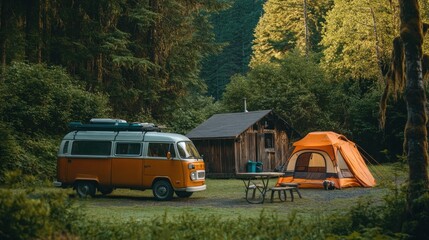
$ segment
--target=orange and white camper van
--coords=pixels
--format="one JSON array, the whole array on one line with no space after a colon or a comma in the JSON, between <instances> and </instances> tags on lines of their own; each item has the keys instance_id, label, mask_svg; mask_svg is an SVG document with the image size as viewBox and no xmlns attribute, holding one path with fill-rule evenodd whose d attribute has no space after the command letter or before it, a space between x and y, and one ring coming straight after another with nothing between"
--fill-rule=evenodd
<instances>
[{"instance_id":1,"label":"orange and white camper van","mask_svg":"<svg viewBox=\"0 0 429 240\"><path fill-rule=\"evenodd\" d=\"M109 194L116 188L125 188L141 190L152 189L154 197L158 200L171 200L175 192L178 197L190 197L193 192L205 190L205 169L204 162L190 139L180 134L158 132L154 125L139 123L128 123L124 120L112 119L92 119L89 124L83 124L79 122L73 122L69 124L73 130L63 137L60 145L57 162L57 179L53 185L60 187L74 187L79 197L94 196L97 190L103 194Z\"/></svg>"}]
</instances>

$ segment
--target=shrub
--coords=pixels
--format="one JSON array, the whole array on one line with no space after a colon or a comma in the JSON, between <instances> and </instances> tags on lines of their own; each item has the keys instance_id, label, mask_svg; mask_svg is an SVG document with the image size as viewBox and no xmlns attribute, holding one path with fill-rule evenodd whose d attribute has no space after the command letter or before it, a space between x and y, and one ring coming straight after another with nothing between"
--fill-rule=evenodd
<instances>
[{"instance_id":1,"label":"shrub","mask_svg":"<svg viewBox=\"0 0 429 240\"><path fill-rule=\"evenodd\" d=\"M9 128L4 124L0 121L0 143L1 141L0 148L0 182L4 182L4 176L5 172L9 170L19 168L19 159L23 152L17 141Z\"/></svg>"},{"instance_id":2,"label":"shrub","mask_svg":"<svg viewBox=\"0 0 429 240\"><path fill-rule=\"evenodd\" d=\"M4 174L4 183L10 188L19 188L30 187L41 186L42 182L33 175L31 175L23 174L21 170L15 170L13 171L9 171Z\"/></svg>"},{"instance_id":3,"label":"shrub","mask_svg":"<svg viewBox=\"0 0 429 240\"><path fill-rule=\"evenodd\" d=\"M0 239L46 239L51 238L55 235L63 235L70 232L72 225L80 219L79 211L73 207L73 205L66 194L62 192L55 192L15 191L0 189Z\"/></svg>"},{"instance_id":4,"label":"shrub","mask_svg":"<svg viewBox=\"0 0 429 240\"><path fill-rule=\"evenodd\" d=\"M17 132L32 136L36 133L57 135L67 130L67 122L75 120L86 120L95 116L104 116L110 109L107 104L108 100L106 96L87 92L63 69L58 67L47 67L43 65L33 65L22 63L14 63L6 69L4 76L4 81L0 83L0 100L3 104L0 107L0 120L8 124L13 123L12 128Z\"/></svg>"}]
</instances>

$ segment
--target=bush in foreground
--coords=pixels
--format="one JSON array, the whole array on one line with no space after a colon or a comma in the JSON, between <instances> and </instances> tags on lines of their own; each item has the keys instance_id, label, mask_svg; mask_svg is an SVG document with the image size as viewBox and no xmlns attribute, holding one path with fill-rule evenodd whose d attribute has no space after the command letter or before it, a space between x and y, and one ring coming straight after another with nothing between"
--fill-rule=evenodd
<instances>
[{"instance_id":1,"label":"bush in foreground","mask_svg":"<svg viewBox=\"0 0 429 240\"><path fill-rule=\"evenodd\" d=\"M288 215L268 214L262 212L258 218L247 218L242 216L236 219L223 219L216 215L194 214L185 214L171 218L167 214L149 219L133 219L117 221L117 219L101 220L86 217L78 209L64 192L50 190L38 191L0 190L0 239L41 239L64 238L99 239L268 239L402 239L420 239L422 233L412 232L412 228L405 228L410 225L405 220L405 202L402 193L392 194L387 198L383 204L373 204L368 200L363 201L343 214L332 214L328 215L316 214L311 218L303 218L294 213Z\"/></svg>"},{"instance_id":2,"label":"bush in foreground","mask_svg":"<svg viewBox=\"0 0 429 240\"><path fill-rule=\"evenodd\" d=\"M71 230L72 225L79 221L79 216L81 216L68 197L64 192L41 191L29 190L25 191L0 189L0 239L43 239L56 238L62 235L68 235Z\"/></svg>"}]
</instances>

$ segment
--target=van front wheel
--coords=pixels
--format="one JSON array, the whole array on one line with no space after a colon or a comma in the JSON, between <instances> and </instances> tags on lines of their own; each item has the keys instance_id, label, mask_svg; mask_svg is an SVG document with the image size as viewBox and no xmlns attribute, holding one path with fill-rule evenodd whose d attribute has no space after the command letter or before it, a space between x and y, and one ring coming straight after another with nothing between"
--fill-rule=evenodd
<instances>
[{"instance_id":1,"label":"van front wheel","mask_svg":"<svg viewBox=\"0 0 429 240\"><path fill-rule=\"evenodd\" d=\"M91 196L91 197L95 196L96 191L96 187L94 183L90 181L78 181L75 186L77 195L82 198L88 197Z\"/></svg>"},{"instance_id":2,"label":"van front wheel","mask_svg":"<svg viewBox=\"0 0 429 240\"><path fill-rule=\"evenodd\" d=\"M154 197L158 200L163 201L171 200L173 196L174 192L172 187L168 180L157 180L153 185L153 189L152 187Z\"/></svg>"}]
</instances>

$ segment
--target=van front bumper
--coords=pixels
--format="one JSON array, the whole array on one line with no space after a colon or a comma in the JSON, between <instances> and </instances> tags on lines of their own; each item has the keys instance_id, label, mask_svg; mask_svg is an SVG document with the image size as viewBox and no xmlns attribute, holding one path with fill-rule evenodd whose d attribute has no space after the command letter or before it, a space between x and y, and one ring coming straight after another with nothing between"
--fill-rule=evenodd
<instances>
[{"instance_id":1,"label":"van front bumper","mask_svg":"<svg viewBox=\"0 0 429 240\"><path fill-rule=\"evenodd\" d=\"M174 190L178 191L193 192L201 191L206 190L206 185L202 185L202 186L189 187L183 188L177 188Z\"/></svg>"}]
</instances>

